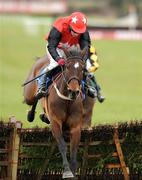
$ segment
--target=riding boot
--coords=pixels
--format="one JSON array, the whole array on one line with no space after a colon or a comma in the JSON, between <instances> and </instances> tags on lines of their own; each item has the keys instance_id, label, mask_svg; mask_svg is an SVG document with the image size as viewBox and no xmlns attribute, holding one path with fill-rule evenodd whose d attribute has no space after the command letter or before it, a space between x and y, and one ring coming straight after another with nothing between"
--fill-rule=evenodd
<instances>
[{"instance_id":1,"label":"riding boot","mask_svg":"<svg viewBox=\"0 0 142 180\"><path fill-rule=\"evenodd\" d=\"M37 93L37 97L39 97L40 98L45 96L46 92L46 81L47 75L45 74L43 75L39 78L38 79L38 88L39 86Z\"/></svg>"},{"instance_id":2,"label":"riding boot","mask_svg":"<svg viewBox=\"0 0 142 180\"><path fill-rule=\"evenodd\" d=\"M49 86L52 82L52 80L51 80L54 75L59 72L60 68L59 66L55 68L49 70L48 67L45 67L42 72L43 74L42 76L38 78L38 88L39 86L38 90L37 95L39 98L49 95L47 93L48 90L47 90Z\"/></svg>"},{"instance_id":3,"label":"riding boot","mask_svg":"<svg viewBox=\"0 0 142 180\"><path fill-rule=\"evenodd\" d=\"M99 85L97 83L95 76L93 74L89 74L90 84L89 90L88 91L88 95L92 95L90 96L94 98L97 97L98 100L101 104L105 99L105 97L101 95L101 89Z\"/></svg>"}]
</instances>

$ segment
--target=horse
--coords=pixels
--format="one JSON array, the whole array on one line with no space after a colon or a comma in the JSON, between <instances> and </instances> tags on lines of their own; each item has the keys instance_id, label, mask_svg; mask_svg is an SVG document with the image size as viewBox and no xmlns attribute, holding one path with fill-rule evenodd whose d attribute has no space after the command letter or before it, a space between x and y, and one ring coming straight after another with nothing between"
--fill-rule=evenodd
<instances>
[{"instance_id":1,"label":"horse","mask_svg":"<svg viewBox=\"0 0 142 180\"><path fill-rule=\"evenodd\" d=\"M77 152L80 141L81 135L81 131L84 125L90 127L91 123L91 119L94 103L94 99L87 96L83 100L82 91L82 81L84 77L84 72L86 55L87 53L86 49L82 50L74 49L70 50L64 49L65 56L65 60L66 60L64 69L60 75L55 79L54 79L52 84L49 89L48 96L41 98L41 105L45 113L48 117L50 121L52 133L56 141L63 160L63 173L62 178L71 178L75 177L76 170L77 166ZM29 90L29 86L26 90L26 85L25 87L24 96L27 103L34 105L35 91L37 90L37 86L36 82L32 82L31 88L34 92L32 96L27 96L27 91ZM70 164L67 158L67 148L66 143L63 136L63 131L64 127L68 127L69 132L70 136ZM30 86L30 84L27 85Z\"/></svg>"}]
</instances>

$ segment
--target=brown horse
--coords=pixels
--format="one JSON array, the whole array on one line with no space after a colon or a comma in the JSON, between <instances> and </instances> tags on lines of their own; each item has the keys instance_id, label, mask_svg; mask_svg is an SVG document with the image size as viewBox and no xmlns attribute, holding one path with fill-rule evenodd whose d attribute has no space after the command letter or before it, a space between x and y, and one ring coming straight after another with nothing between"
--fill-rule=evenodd
<instances>
[{"instance_id":1,"label":"brown horse","mask_svg":"<svg viewBox=\"0 0 142 180\"><path fill-rule=\"evenodd\" d=\"M93 99L86 96L85 100L82 99L81 83L83 79L85 64L86 54L86 50L79 50L75 49L70 51L64 50L66 57L65 56L66 61L64 71L62 71L61 75L56 78L50 88L48 96L41 99L41 103L44 111L47 115L50 121L52 133L56 140L63 160L63 166L64 170L63 174L63 178L71 178L75 176L76 169L77 165L77 151L80 140L81 134L81 130L84 124L90 127L91 123L92 109L93 109L94 101ZM36 82L32 82L33 83L31 86L33 88L32 95L28 96L30 93L28 91L27 87L25 86L24 90L24 94L25 100L29 105L33 105L34 103L37 86ZM67 159L67 149L65 141L63 137L63 131L64 125L69 128L70 136L70 165ZM28 80L32 79L30 77ZM27 91L28 92L29 94L27 95ZM42 67L45 65L41 66Z\"/></svg>"}]
</instances>

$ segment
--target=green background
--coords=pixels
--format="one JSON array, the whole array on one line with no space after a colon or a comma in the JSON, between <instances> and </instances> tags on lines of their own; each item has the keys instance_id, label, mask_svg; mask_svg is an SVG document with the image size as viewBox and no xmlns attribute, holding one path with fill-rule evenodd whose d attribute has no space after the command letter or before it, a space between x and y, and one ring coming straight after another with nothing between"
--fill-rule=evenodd
<instances>
[{"instance_id":1,"label":"green background","mask_svg":"<svg viewBox=\"0 0 142 180\"><path fill-rule=\"evenodd\" d=\"M29 107L25 104L22 103L23 99L23 90L21 86L25 79L34 61L35 57L42 57L46 52L45 48L46 44L44 37L48 32L53 19L44 17L16 16L5 16L0 16L0 117L7 121L10 116L14 115L17 119L23 121L24 127L45 126L45 124L39 120L39 114L41 110L39 105L35 121L32 123L28 123L26 119L26 114ZM142 41L132 41L98 40L92 42L95 46L98 52L100 68L95 72L98 83L101 84L102 92L106 97L106 101L101 104L97 101L94 107L93 120L93 124L115 123L125 121L138 120L142 119Z\"/></svg>"}]
</instances>

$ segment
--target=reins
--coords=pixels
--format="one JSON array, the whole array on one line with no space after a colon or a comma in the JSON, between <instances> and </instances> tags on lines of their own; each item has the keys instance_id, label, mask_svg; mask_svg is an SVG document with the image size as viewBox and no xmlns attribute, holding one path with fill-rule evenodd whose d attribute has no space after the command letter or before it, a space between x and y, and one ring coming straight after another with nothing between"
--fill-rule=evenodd
<instances>
[{"instance_id":1,"label":"reins","mask_svg":"<svg viewBox=\"0 0 142 180\"><path fill-rule=\"evenodd\" d=\"M61 66L62 73L64 80L68 87L69 82L73 79L79 80L77 81L80 82L79 78L76 76L72 76L67 82L66 77L64 73L64 68ZM72 59L73 61L75 58L81 61L83 60L78 56L74 56L72 57L68 57L66 61L67 61L65 64L70 60Z\"/></svg>"},{"instance_id":2,"label":"reins","mask_svg":"<svg viewBox=\"0 0 142 180\"><path fill-rule=\"evenodd\" d=\"M62 66L61 67L62 73L55 79L56 80L52 79L53 83L52 87L54 87L57 94L61 99L73 101L74 100L62 94L59 90L57 86L57 83L56 83L58 79L62 76L64 81L68 87L68 85L64 74L64 70Z\"/></svg>"},{"instance_id":3,"label":"reins","mask_svg":"<svg viewBox=\"0 0 142 180\"><path fill-rule=\"evenodd\" d=\"M56 81L60 78L58 77L61 77L61 76L59 76L55 79L56 80L52 79L53 83L53 87L55 88L57 95L61 98L65 100L69 100L73 101L75 99L72 99L62 94L59 90L57 86L57 85ZM61 66L61 70L62 72L61 73L62 77L63 77L63 81L64 81L68 89L68 86L71 80L75 79L76 80L79 82L80 82L79 78L77 76L73 76L68 80L66 79L65 72L64 68ZM74 57L68 57L67 60L68 63L68 59L69 60L76 58L82 61L82 59L81 58L77 56L72 56ZM80 92L77 97L81 94L81 90Z\"/></svg>"}]
</instances>

